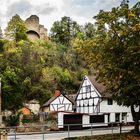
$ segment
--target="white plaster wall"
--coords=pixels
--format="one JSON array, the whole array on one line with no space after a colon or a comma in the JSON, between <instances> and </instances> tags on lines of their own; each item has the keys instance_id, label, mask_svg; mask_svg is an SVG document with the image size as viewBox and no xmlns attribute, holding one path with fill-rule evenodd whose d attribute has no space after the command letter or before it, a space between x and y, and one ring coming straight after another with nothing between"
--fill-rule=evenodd
<instances>
[{"instance_id":1,"label":"white plaster wall","mask_svg":"<svg viewBox=\"0 0 140 140\"><path fill-rule=\"evenodd\" d=\"M104 123L108 123L108 115L104 115Z\"/></svg>"},{"instance_id":2,"label":"white plaster wall","mask_svg":"<svg viewBox=\"0 0 140 140\"><path fill-rule=\"evenodd\" d=\"M107 99L103 99L103 100L100 104L100 112L103 113L110 113L108 112L112 113L111 112L117 113L118 111L118 113L123 112L131 112L130 108L123 106L116 105L118 104L114 101L113 100L113 105L108 105Z\"/></svg>"},{"instance_id":3,"label":"white plaster wall","mask_svg":"<svg viewBox=\"0 0 140 140\"><path fill-rule=\"evenodd\" d=\"M71 105L71 103L68 99L64 97L64 102L62 103L70 103Z\"/></svg>"},{"instance_id":4,"label":"white plaster wall","mask_svg":"<svg viewBox=\"0 0 140 140\"><path fill-rule=\"evenodd\" d=\"M58 97L53 101L52 100L51 104L60 104L60 102L58 98Z\"/></svg>"},{"instance_id":5,"label":"white plaster wall","mask_svg":"<svg viewBox=\"0 0 140 140\"><path fill-rule=\"evenodd\" d=\"M58 114L58 128L63 128L63 119L64 113L60 112Z\"/></svg>"},{"instance_id":6,"label":"white plaster wall","mask_svg":"<svg viewBox=\"0 0 140 140\"><path fill-rule=\"evenodd\" d=\"M80 113L91 113L89 114L94 113L95 113L99 110L95 109L97 107L93 107L92 108L93 102L95 106L98 105L100 99L98 98L101 96L94 86L92 84L88 78L89 77L85 76L85 80L83 82L81 86L81 88L78 95L77 99L78 99L76 102L78 107L77 107L76 111ZM85 94L86 90L86 86L87 86L90 85L91 87L91 91L90 91L86 93ZM88 103L90 107L87 107L87 105Z\"/></svg>"},{"instance_id":7,"label":"white plaster wall","mask_svg":"<svg viewBox=\"0 0 140 140\"><path fill-rule=\"evenodd\" d=\"M82 118L82 127L90 127L90 116L88 115L83 115Z\"/></svg>"},{"instance_id":8,"label":"white plaster wall","mask_svg":"<svg viewBox=\"0 0 140 140\"><path fill-rule=\"evenodd\" d=\"M133 122L133 118L131 113L128 113L127 116L127 122Z\"/></svg>"},{"instance_id":9,"label":"white plaster wall","mask_svg":"<svg viewBox=\"0 0 140 140\"><path fill-rule=\"evenodd\" d=\"M72 111L73 107L72 109L72 104L68 105L66 105L66 110L68 111Z\"/></svg>"},{"instance_id":10,"label":"white plaster wall","mask_svg":"<svg viewBox=\"0 0 140 140\"><path fill-rule=\"evenodd\" d=\"M72 111L72 104L65 104L67 105L63 104L59 104L59 105L54 104L50 104L50 111L58 111L56 110L63 111Z\"/></svg>"},{"instance_id":11,"label":"white plaster wall","mask_svg":"<svg viewBox=\"0 0 140 140\"><path fill-rule=\"evenodd\" d=\"M110 122L115 122L115 113L111 113L110 116Z\"/></svg>"},{"instance_id":12,"label":"white plaster wall","mask_svg":"<svg viewBox=\"0 0 140 140\"><path fill-rule=\"evenodd\" d=\"M58 111L56 110L63 111L72 111L72 103L66 98L62 95L60 95L60 96L55 99L55 100L51 102L50 107L50 111Z\"/></svg>"},{"instance_id":13,"label":"white plaster wall","mask_svg":"<svg viewBox=\"0 0 140 140\"><path fill-rule=\"evenodd\" d=\"M69 100L62 95L60 95L60 96L55 99L55 100L50 103L53 104L58 104L62 103L62 100L63 101L64 104L65 103L71 103ZM58 99L59 97L60 99L61 100ZM64 102L63 100L63 98L64 100Z\"/></svg>"},{"instance_id":14,"label":"white plaster wall","mask_svg":"<svg viewBox=\"0 0 140 140\"><path fill-rule=\"evenodd\" d=\"M92 106L90 106L89 109L89 113L92 114L93 112L94 107Z\"/></svg>"},{"instance_id":15,"label":"white plaster wall","mask_svg":"<svg viewBox=\"0 0 140 140\"><path fill-rule=\"evenodd\" d=\"M50 104L50 111L57 111L57 105L54 105Z\"/></svg>"},{"instance_id":16,"label":"white plaster wall","mask_svg":"<svg viewBox=\"0 0 140 140\"><path fill-rule=\"evenodd\" d=\"M110 122L115 122L115 113L120 113L120 123L122 120L122 113L127 113L127 119L126 117L127 122L133 122L133 120L130 107L121 106L117 105L118 104L114 101L113 100L113 105L108 105L107 99L104 99L100 104L100 112L103 113L110 113Z\"/></svg>"}]
</instances>

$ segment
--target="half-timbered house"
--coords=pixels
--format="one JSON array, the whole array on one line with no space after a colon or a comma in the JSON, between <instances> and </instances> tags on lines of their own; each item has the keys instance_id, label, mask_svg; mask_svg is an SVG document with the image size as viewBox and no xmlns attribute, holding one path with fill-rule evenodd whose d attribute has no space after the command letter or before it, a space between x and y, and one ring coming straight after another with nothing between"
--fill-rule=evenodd
<instances>
[{"instance_id":1,"label":"half-timbered house","mask_svg":"<svg viewBox=\"0 0 140 140\"><path fill-rule=\"evenodd\" d=\"M58 111L72 111L73 109L73 103L68 97L63 94L58 90L56 90L54 96L49 100L42 106L43 112Z\"/></svg>"},{"instance_id":2,"label":"half-timbered house","mask_svg":"<svg viewBox=\"0 0 140 140\"><path fill-rule=\"evenodd\" d=\"M89 76L85 76L76 95L74 104L71 102L69 98L64 95L60 93L51 98L48 102L43 105L45 107L49 107L49 109L47 110L53 111L57 111L58 119L58 127L64 129L67 124L71 125L72 124L76 125L78 126L73 129L80 129L89 127L93 126L108 126L108 124L113 123L121 122L128 123L133 122L131 111L132 110L128 107L118 105L113 99L112 101L111 93L106 92L106 89L104 85L100 83L96 80L96 77ZM74 107L71 106L75 105L74 106Z\"/></svg>"},{"instance_id":3,"label":"half-timbered house","mask_svg":"<svg viewBox=\"0 0 140 140\"><path fill-rule=\"evenodd\" d=\"M124 106L120 106L113 100L112 99L110 94L106 92L105 91L105 86L100 83L99 84L96 80L96 77L86 76L83 79L75 100L76 104L76 112L79 113L88 113L89 115L88 121L89 120L90 122L88 123L100 123L119 122L133 122L130 108Z\"/></svg>"}]
</instances>

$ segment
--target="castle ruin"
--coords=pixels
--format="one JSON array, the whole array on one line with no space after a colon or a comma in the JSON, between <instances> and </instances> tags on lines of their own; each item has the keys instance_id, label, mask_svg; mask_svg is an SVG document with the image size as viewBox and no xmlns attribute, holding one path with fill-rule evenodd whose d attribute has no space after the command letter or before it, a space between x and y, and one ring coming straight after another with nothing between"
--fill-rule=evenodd
<instances>
[{"instance_id":1,"label":"castle ruin","mask_svg":"<svg viewBox=\"0 0 140 140\"><path fill-rule=\"evenodd\" d=\"M44 40L48 39L47 33L47 29L42 25L39 24L39 17L35 15L31 15L30 17L25 20L26 26L27 24L27 30L28 28L27 34L29 39L34 41L35 40L40 39L44 39Z\"/></svg>"}]
</instances>

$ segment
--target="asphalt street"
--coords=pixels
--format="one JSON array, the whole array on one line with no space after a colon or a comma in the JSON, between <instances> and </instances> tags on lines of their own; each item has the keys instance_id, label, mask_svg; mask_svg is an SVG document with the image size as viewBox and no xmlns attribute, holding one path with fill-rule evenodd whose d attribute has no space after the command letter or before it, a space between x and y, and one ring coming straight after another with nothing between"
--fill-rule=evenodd
<instances>
[{"instance_id":1,"label":"asphalt street","mask_svg":"<svg viewBox=\"0 0 140 140\"><path fill-rule=\"evenodd\" d=\"M95 129L93 128L92 132L91 129L71 131L69 133L66 131L57 132L46 134L26 134L22 135L18 134L17 135L13 134L9 134L8 139L9 140L60 140L67 137L72 137L83 136L98 135L107 134L120 133L120 128L118 127L113 128L113 131L111 127L107 128L98 128ZM133 127L131 126L127 126L129 127L124 127L122 128L122 132L127 132L133 129Z\"/></svg>"}]
</instances>

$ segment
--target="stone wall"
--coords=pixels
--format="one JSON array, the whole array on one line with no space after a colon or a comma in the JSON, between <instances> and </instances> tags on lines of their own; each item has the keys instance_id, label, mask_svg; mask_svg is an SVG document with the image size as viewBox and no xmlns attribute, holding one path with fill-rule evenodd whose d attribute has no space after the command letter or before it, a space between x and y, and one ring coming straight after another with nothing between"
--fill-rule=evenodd
<instances>
[{"instance_id":1,"label":"stone wall","mask_svg":"<svg viewBox=\"0 0 140 140\"><path fill-rule=\"evenodd\" d=\"M40 39L38 38L43 39L48 39L47 33L47 29L42 25L39 24L39 17L35 15L31 15L30 17L25 20L25 22L27 26L28 32L27 30L28 37L29 39L33 40Z\"/></svg>"}]
</instances>

